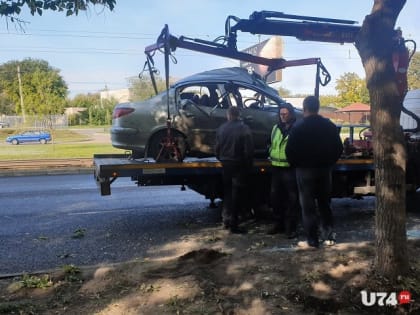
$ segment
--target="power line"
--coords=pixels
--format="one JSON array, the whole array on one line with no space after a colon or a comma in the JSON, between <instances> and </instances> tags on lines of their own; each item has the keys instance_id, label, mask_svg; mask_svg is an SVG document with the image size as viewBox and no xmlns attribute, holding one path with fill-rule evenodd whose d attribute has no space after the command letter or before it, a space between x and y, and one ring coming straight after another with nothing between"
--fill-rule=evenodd
<instances>
[{"instance_id":1,"label":"power line","mask_svg":"<svg viewBox=\"0 0 420 315\"><path fill-rule=\"evenodd\" d=\"M132 51L117 50L97 49L94 48L90 49L76 50L76 49L72 51L70 50L48 49L28 48L24 48L24 52L43 53L68 54L87 54L120 55L142 55L144 51L136 51L132 50ZM22 52L23 48L7 48L2 50L3 52L7 51L12 52Z\"/></svg>"}]
</instances>

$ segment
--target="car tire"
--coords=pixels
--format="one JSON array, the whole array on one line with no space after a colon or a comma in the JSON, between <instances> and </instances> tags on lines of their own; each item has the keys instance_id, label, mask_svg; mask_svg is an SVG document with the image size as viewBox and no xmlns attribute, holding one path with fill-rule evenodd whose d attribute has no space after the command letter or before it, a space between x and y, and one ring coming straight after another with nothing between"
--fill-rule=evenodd
<instances>
[{"instance_id":1,"label":"car tire","mask_svg":"<svg viewBox=\"0 0 420 315\"><path fill-rule=\"evenodd\" d=\"M46 139L41 139L38 141L42 144L46 144L47 143Z\"/></svg>"},{"instance_id":2,"label":"car tire","mask_svg":"<svg viewBox=\"0 0 420 315\"><path fill-rule=\"evenodd\" d=\"M184 160L187 150L187 143L185 137L180 133L176 131L172 131L172 135L177 145L179 152L179 158L176 153L173 149L169 148L165 149L164 147L162 150L162 144L165 140L167 135L166 131L163 132L160 132L152 136L149 142L147 152L147 156L154 158L158 162L181 162Z\"/></svg>"},{"instance_id":3,"label":"car tire","mask_svg":"<svg viewBox=\"0 0 420 315\"><path fill-rule=\"evenodd\" d=\"M14 145L18 145L19 143L20 142L16 139L14 139L10 142Z\"/></svg>"}]
</instances>

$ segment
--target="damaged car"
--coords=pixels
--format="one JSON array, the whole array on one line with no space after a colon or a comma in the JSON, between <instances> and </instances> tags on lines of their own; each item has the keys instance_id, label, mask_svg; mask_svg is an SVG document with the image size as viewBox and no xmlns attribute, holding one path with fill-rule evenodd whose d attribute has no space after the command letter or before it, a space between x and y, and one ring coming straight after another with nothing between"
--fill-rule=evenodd
<instances>
[{"instance_id":1,"label":"damaged car","mask_svg":"<svg viewBox=\"0 0 420 315\"><path fill-rule=\"evenodd\" d=\"M277 90L271 87L257 74L240 67L233 67L207 71L193 75L178 81L170 87L169 91L165 91L147 100L139 102L130 102L118 104L113 111L111 134L112 145L117 148L131 151L133 159L142 158L153 158L158 161L165 137L167 137L169 128L181 156L181 160L186 157L207 157L214 156L214 150L217 128L226 121L226 112L229 107L235 106L241 109L241 119L251 128L254 139L256 157L266 157L268 141L270 137L272 126L278 122L278 107L286 102L278 94ZM301 111L296 109L297 116L302 117ZM167 99L169 94L169 103Z\"/></svg>"}]
</instances>

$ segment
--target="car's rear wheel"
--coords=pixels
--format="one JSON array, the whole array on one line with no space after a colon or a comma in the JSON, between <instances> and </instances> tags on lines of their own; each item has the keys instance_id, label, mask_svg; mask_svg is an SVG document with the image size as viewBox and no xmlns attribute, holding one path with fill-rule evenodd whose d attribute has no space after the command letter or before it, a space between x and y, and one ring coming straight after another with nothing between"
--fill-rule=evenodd
<instances>
[{"instance_id":1,"label":"car's rear wheel","mask_svg":"<svg viewBox=\"0 0 420 315\"><path fill-rule=\"evenodd\" d=\"M46 144L47 143L46 139L40 139L39 143L40 142L42 144Z\"/></svg>"},{"instance_id":2,"label":"car's rear wheel","mask_svg":"<svg viewBox=\"0 0 420 315\"><path fill-rule=\"evenodd\" d=\"M17 139L13 139L11 143L14 145L18 145L19 143L19 141Z\"/></svg>"},{"instance_id":3,"label":"car's rear wheel","mask_svg":"<svg viewBox=\"0 0 420 315\"><path fill-rule=\"evenodd\" d=\"M182 162L185 157L187 149L187 144L186 140L182 134L176 131L172 131L173 143L170 143L167 138L167 132L163 131L156 134L151 137L148 147L147 152L147 156L152 157L159 162Z\"/></svg>"}]
</instances>

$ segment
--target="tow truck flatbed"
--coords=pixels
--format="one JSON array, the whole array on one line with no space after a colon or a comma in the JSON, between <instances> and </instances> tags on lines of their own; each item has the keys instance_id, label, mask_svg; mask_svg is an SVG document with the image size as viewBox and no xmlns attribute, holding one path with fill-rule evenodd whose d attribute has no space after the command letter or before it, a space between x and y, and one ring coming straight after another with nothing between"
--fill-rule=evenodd
<instances>
[{"instance_id":1,"label":"tow truck flatbed","mask_svg":"<svg viewBox=\"0 0 420 315\"><path fill-rule=\"evenodd\" d=\"M209 198L214 199L220 196L220 183L222 171L222 165L215 157L205 158L186 158L182 163L156 162L152 159L129 159L129 155L125 154L98 154L94 156L94 174L97 184L100 189L101 195L111 195L111 184L119 177L131 177L132 180L137 182L137 186L162 185L186 185ZM356 159L342 159L338 161L333 170L333 179L336 188L336 195L343 196L343 185L348 185L347 177L352 177L352 183L358 183L353 186L371 187L370 180L366 177L374 170L373 159L366 159L358 158ZM253 176L252 181L263 186L267 184L267 177L270 173L271 165L270 160L266 159L255 159L254 163ZM348 194L349 187L345 189ZM364 192L373 190L369 188ZM355 193L352 189L350 193ZM336 187L339 184L340 188Z\"/></svg>"}]
</instances>

